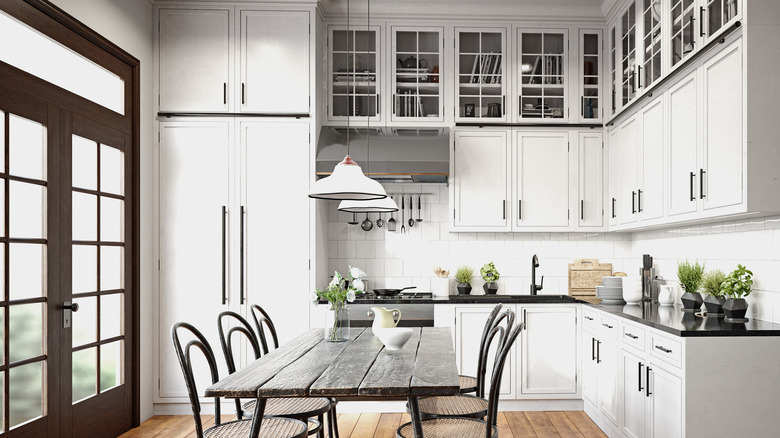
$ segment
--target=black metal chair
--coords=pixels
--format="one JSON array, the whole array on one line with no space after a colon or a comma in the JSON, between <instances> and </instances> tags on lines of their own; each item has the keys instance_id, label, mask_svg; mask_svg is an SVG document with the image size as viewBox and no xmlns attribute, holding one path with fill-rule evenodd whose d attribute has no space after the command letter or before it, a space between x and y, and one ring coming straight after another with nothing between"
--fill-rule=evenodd
<instances>
[{"instance_id":1,"label":"black metal chair","mask_svg":"<svg viewBox=\"0 0 780 438\"><path fill-rule=\"evenodd\" d=\"M214 398L215 405L214 426L204 430L200 415L201 407L192 366L191 350L194 346L204 354L210 370L212 383L216 383L219 379L216 360L212 349L205 337L193 325L183 322L172 325L171 332L174 348L183 374L191 405L196 429L197 438L214 438L244 436L250 436L251 420L238 420L221 423L221 409L219 396ZM306 436L307 426L304 422L293 419L264 416L261 425L260 436L282 438L302 438ZM180 333L190 339L183 348Z\"/></svg>"},{"instance_id":2,"label":"black metal chair","mask_svg":"<svg viewBox=\"0 0 780 438\"><path fill-rule=\"evenodd\" d=\"M308 435L318 434L319 438L324 438L323 426L324 422L323 417L324 413L329 411L331 407L330 399L323 397L282 397L266 399L265 415L296 419L308 422ZM238 334L244 336L249 342L255 358L261 357L261 344L248 321L236 312L226 311L219 314L218 319L218 329L220 341L229 373L234 373L237 369L233 349L233 335ZM251 400L242 404L240 399L236 399L236 410L238 418L251 418L255 408L256 400Z\"/></svg>"},{"instance_id":3,"label":"black metal chair","mask_svg":"<svg viewBox=\"0 0 780 438\"><path fill-rule=\"evenodd\" d=\"M275 350L279 345L277 333L274 325L269 315L261 306L254 304L250 308L264 355L269 352L268 343L269 337L273 344ZM328 414L328 435L332 438L339 438L336 407L339 401L335 398L329 398L331 405Z\"/></svg>"},{"instance_id":4,"label":"black metal chair","mask_svg":"<svg viewBox=\"0 0 780 438\"><path fill-rule=\"evenodd\" d=\"M483 376L483 381L485 372L482 365L482 351L488 335L498 314L502 307L502 304L498 304L491 312L486 321L481 338L477 372L478 376ZM468 393L478 393L479 388L478 379L476 376L459 375L460 391L461 394ZM480 395L484 397L484 392Z\"/></svg>"},{"instance_id":5,"label":"black metal chair","mask_svg":"<svg viewBox=\"0 0 780 438\"><path fill-rule=\"evenodd\" d=\"M501 313L501 305L497 305L488 318L488 325L480 344L480 349L478 361L477 386L477 391L476 395L468 394L461 394L453 396L441 396L427 397L419 399L419 408L422 418L445 417L460 417L483 418L487 415L489 407L489 400L485 398L485 382L488 358L491 341L497 327L501 327L503 321L505 325L504 331L508 333L514 324L515 315L512 310L506 309ZM497 355L504 344L500 342L497 347Z\"/></svg>"},{"instance_id":6,"label":"black metal chair","mask_svg":"<svg viewBox=\"0 0 780 438\"><path fill-rule=\"evenodd\" d=\"M436 417L422 420L423 436L455 438L498 438L497 417L501 379L507 356L520 333L525 328L525 322L513 326L508 319L507 327L495 326L489 332L487 345L488 349L493 342L499 342L491 377L491 382L485 420L467 417ZM401 438L414 438L413 424L409 422L402 425L397 429L396 437ZM467 395L460 395L454 397L470 397Z\"/></svg>"}]
</instances>

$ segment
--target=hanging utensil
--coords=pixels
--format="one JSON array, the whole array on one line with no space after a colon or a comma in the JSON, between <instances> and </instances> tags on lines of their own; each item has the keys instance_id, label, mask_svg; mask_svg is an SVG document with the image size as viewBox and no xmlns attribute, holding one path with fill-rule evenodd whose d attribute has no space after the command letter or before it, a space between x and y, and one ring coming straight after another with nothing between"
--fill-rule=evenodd
<instances>
[{"instance_id":1,"label":"hanging utensil","mask_svg":"<svg viewBox=\"0 0 780 438\"><path fill-rule=\"evenodd\" d=\"M391 216L389 220L388 219L387 227L388 231L393 232L397 231L396 230L396 222L393 216L393 212L391 212ZM393 199L392 197L391 195L391 199Z\"/></svg>"},{"instance_id":2,"label":"hanging utensil","mask_svg":"<svg viewBox=\"0 0 780 438\"><path fill-rule=\"evenodd\" d=\"M402 194L402 199L401 214L402 212L401 219L401 232L403 235L406 231L404 219L405 207L404 201L405 199L403 195Z\"/></svg>"},{"instance_id":3,"label":"hanging utensil","mask_svg":"<svg viewBox=\"0 0 780 438\"><path fill-rule=\"evenodd\" d=\"M377 227L379 228L383 227L384 223L384 221L382 218L382 213L379 213L379 216L376 222Z\"/></svg>"},{"instance_id":4,"label":"hanging utensil","mask_svg":"<svg viewBox=\"0 0 780 438\"><path fill-rule=\"evenodd\" d=\"M408 222L410 228L414 227L415 221L413 217L413 198L410 194L410 216Z\"/></svg>"},{"instance_id":5,"label":"hanging utensil","mask_svg":"<svg viewBox=\"0 0 780 438\"><path fill-rule=\"evenodd\" d=\"M365 232L370 231L373 227L373 222L369 219L368 214L369 213L366 213L366 217L364 221L361 223L361 227Z\"/></svg>"},{"instance_id":6,"label":"hanging utensil","mask_svg":"<svg viewBox=\"0 0 780 438\"><path fill-rule=\"evenodd\" d=\"M418 195L418 218L415 220L418 222L422 222L423 220L421 216L421 195Z\"/></svg>"},{"instance_id":7,"label":"hanging utensil","mask_svg":"<svg viewBox=\"0 0 780 438\"><path fill-rule=\"evenodd\" d=\"M353 215L352 220L347 222L348 224L353 225L357 225L359 223L356 217L356 213L353 213Z\"/></svg>"}]
</instances>

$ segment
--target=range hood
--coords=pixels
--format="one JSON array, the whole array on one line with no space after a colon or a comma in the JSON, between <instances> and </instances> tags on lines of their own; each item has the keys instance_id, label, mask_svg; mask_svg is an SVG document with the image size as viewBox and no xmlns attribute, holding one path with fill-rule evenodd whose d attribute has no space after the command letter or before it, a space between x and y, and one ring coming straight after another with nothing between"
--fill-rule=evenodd
<instances>
[{"instance_id":1,"label":"range hood","mask_svg":"<svg viewBox=\"0 0 780 438\"><path fill-rule=\"evenodd\" d=\"M366 128L351 127L349 131L350 155L370 178L384 182L446 183L449 175L449 128L392 127ZM328 176L347 153L347 127L323 126L318 139L316 159L316 172L318 177ZM367 162L367 147L370 139L370 162Z\"/></svg>"}]
</instances>

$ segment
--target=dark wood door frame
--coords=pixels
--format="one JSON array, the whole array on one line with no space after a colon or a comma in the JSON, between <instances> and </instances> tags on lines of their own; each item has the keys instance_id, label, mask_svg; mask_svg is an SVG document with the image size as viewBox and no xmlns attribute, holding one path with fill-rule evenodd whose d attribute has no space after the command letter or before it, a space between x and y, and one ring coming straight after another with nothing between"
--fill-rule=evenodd
<instances>
[{"instance_id":1,"label":"dark wood door frame","mask_svg":"<svg viewBox=\"0 0 780 438\"><path fill-rule=\"evenodd\" d=\"M127 189L128 194L127 204L132 210L132 240L125 244L131 258L132 274L127 280L127 304L131 306L132 316L125 327L126 338L130 343L132 358L130 366L126 371L126 382L132 395L132 426L140 425L140 299L139 292L140 270L140 179L140 61L59 8L46 0L3 0L0 4L1 10L105 68L123 79L125 86L125 114L113 113L94 103L42 80L0 61L0 102L11 102L15 105L37 105L34 100L30 101L27 92L36 91L46 94L48 100L56 99L60 108L72 114L100 121L111 128L125 133L130 139L131 151L125 158L131 161L132 183ZM59 120L58 114L53 116Z\"/></svg>"}]
</instances>

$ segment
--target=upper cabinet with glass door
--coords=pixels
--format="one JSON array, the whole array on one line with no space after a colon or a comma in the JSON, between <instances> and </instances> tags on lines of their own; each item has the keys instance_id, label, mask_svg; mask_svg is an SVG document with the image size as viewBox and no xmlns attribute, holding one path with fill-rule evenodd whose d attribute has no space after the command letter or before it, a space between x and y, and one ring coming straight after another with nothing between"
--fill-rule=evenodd
<instances>
[{"instance_id":1,"label":"upper cabinet with glass door","mask_svg":"<svg viewBox=\"0 0 780 438\"><path fill-rule=\"evenodd\" d=\"M443 27L418 28L400 27L392 27L392 72L391 77L392 95L391 122L443 122L444 99L442 91L444 86L440 72L440 65L443 65Z\"/></svg>"},{"instance_id":2,"label":"upper cabinet with glass door","mask_svg":"<svg viewBox=\"0 0 780 438\"><path fill-rule=\"evenodd\" d=\"M636 74L637 70L636 11L636 4L632 1L621 17L620 22L620 43L621 49L620 64L621 86L621 98L620 107L625 106L637 97L637 85Z\"/></svg>"},{"instance_id":3,"label":"upper cabinet with glass door","mask_svg":"<svg viewBox=\"0 0 780 438\"><path fill-rule=\"evenodd\" d=\"M671 0L669 14L671 29L670 35L671 41L670 66L672 68L691 55L692 55L698 43L698 29L695 23L697 19L696 14L696 2L693 0Z\"/></svg>"},{"instance_id":4,"label":"upper cabinet with glass door","mask_svg":"<svg viewBox=\"0 0 780 438\"><path fill-rule=\"evenodd\" d=\"M645 88L649 87L653 84L661 77L662 71L662 19L661 0L641 0L642 48L643 46L641 69L639 73L639 88Z\"/></svg>"},{"instance_id":5,"label":"upper cabinet with glass door","mask_svg":"<svg viewBox=\"0 0 780 438\"><path fill-rule=\"evenodd\" d=\"M480 120L494 122L506 122L506 60L506 28L461 28L455 27L456 42L456 107L455 118L457 122L472 122Z\"/></svg>"},{"instance_id":6,"label":"upper cabinet with glass door","mask_svg":"<svg viewBox=\"0 0 780 438\"><path fill-rule=\"evenodd\" d=\"M579 55L581 59L579 65L580 69L579 76L579 118L581 122L586 123L601 121L603 115L602 108L601 83L600 78L601 67L602 37L601 30L580 30L579 41Z\"/></svg>"},{"instance_id":7,"label":"upper cabinet with glass door","mask_svg":"<svg viewBox=\"0 0 780 438\"><path fill-rule=\"evenodd\" d=\"M345 120L364 121L379 122L381 118L380 108L381 86L381 28L377 26L349 26L329 26L329 87L328 118L332 121Z\"/></svg>"},{"instance_id":8,"label":"upper cabinet with glass door","mask_svg":"<svg viewBox=\"0 0 780 438\"><path fill-rule=\"evenodd\" d=\"M557 122L568 120L568 112L566 90L568 86L567 75L568 30L527 30L519 29L518 34L518 53L519 65L518 69L519 79L518 83L519 95L518 99L519 105L517 112L521 120L532 119L552 119Z\"/></svg>"}]
</instances>

